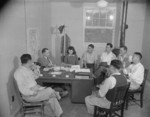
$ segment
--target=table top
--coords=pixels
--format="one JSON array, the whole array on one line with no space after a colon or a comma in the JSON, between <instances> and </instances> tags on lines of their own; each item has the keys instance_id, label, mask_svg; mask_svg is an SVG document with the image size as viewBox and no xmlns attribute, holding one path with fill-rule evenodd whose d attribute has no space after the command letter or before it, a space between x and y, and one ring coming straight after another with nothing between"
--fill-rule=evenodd
<instances>
[{"instance_id":1,"label":"table top","mask_svg":"<svg viewBox=\"0 0 150 117\"><path fill-rule=\"evenodd\" d=\"M70 72L62 70L59 71L58 73L59 73L60 71L61 74L57 74L57 72L54 72L54 70L50 70L46 71L41 70L41 74L44 76L40 76L38 79L42 80L43 78L43 80L46 79L52 79L50 80L54 79L58 79L56 80L60 79L58 80L69 79L67 80L73 79L71 80L76 79L75 76L84 76L82 77L87 76L88 76L90 80L91 78L92 80L92 73L80 72L76 73L74 72ZM56 74L52 74L52 73L56 73ZM85 80L84 77L83 79Z\"/></svg>"}]
</instances>

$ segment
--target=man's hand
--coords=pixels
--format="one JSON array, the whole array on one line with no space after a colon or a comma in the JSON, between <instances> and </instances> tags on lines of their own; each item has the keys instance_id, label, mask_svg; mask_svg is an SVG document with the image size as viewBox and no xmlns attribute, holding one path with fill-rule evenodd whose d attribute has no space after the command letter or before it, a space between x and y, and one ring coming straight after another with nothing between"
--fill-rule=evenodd
<instances>
[{"instance_id":1,"label":"man's hand","mask_svg":"<svg viewBox=\"0 0 150 117\"><path fill-rule=\"evenodd\" d=\"M34 91L32 96L36 96L38 92L39 91Z\"/></svg>"},{"instance_id":2,"label":"man's hand","mask_svg":"<svg viewBox=\"0 0 150 117\"><path fill-rule=\"evenodd\" d=\"M94 91L93 93L92 91L92 95L94 95L99 98L101 98L98 91Z\"/></svg>"}]
</instances>

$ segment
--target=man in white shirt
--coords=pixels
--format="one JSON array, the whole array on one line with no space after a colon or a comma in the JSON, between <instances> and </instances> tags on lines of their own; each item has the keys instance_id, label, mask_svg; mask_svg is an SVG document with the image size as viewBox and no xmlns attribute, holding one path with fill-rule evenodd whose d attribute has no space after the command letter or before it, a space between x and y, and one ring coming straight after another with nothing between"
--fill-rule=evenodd
<instances>
[{"instance_id":1,"label":"man in white shirt","mask_svg":"<svg viewBox=\"0 0 150 117\"><path fill-rule=\"evenodd\" d=\"M130 66L123 70L124 73L128 75L129 79L128 81L131 82L130 87L131 90L135 90L139 88L142 83L144 79L144 66L140 63L142 62L140 62L142 58L142 54L138 52L135 52L133 55L132 62L134 63L130 65Z\"/></svg>"},{"instance_id":2,"label":"man in white shirt","mask_svg":"<svg viewBox=\"0 0 150 117\"><path fill-rule=\"evenodd\" d=\"M84 53L82 59L83 57L83 66L86 68L91 68L89 69L94 70L94 68L97 62L97 55L94 50L94 45L93 44L89 44L88 47L87 51L85 52Z\"/></svg>"},{"instance_id":3,"label":"man in white shirt","mask_svg":"<svg viewBox=\"0 0 150 117\"><path fill-rule=\"evenodd\" d=\"M120 73L121 67L122 69L122 65L121 61L117 60L112 60L110 66L109 71L110 69L111 74L109 78L105 79L103 83L100 86L100 87L99 91L92 94L93 95L88 96L85 98L85 102L87 109L87 110L89 114L93 114L94 112L94 106L98 106L104 108L108 108L106 109L110 108L110 105L112 97L110 96L112 96L111 89L112 91L115 87L127 85L127 81L125 77Z\"/></svg>"},{"instance_id":4,"label":"man in white shirt","mask_svg":"<svg viewBox=\"0 0 150 117\"><path fill-rule=\"evenodd\" d=\"M36 79L40 76L36 74L31 70L33 65L31 55L27 54L23 54L20 59L21 59L22 66L21 66L15 71L14 76L14 77L16 81L20 92L21 92L22 96L22 98L28 102L37 102L41 101L48 100L50 107L51 108L53 112L56 117L60 117L63 112L57 99L60 99L59 93L55 92L52 88L46 88L39 85L37 83L35 80Z\"/></svg>"},{"instance_id":5,"label":"man in white shirt","mask_svg":"<svg viewBox=\"0 0 150 117\"><path fill-rule=\"evenodd\" d=\"M103 62L108 64L106 65L110 65L111 61L115 59L116 58L115 53L114 55L112 51L113 45L111 43L107 43L106 45L106 49L105 50L101 55L100 59L100 63Z\"/></svg>"},{"instance_id":6,"label":"man in white shirt","mask_svg":"<svg viewBox=\"0 0 150 117\"><path fill-rule=\"evenodd\" d=\"M127 46L121 46L120 49L120 53L118 59L122 62L124 67L128 67L131 63L129 59L129 55L127 54L127 50L128 50Z\"/></svg>"}]
</instances>

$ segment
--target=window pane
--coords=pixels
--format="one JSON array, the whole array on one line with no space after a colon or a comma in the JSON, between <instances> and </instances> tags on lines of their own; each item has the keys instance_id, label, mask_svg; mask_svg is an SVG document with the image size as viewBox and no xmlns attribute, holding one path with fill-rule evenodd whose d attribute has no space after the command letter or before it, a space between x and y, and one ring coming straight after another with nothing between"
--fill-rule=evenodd
<instances>
[{"instance_id":1,"label":"window pane","mask_svg":"<svg viewBox=\"0 0 150 117\"><path fill-rule=\"evenodd\" d=\"M97 18L98 20L99 16L99 11L98 10L94 10L93 13L93 18Z\"/></svg>"},{"instance_id":2,"label":"window pane","mask_svg":"<svg viewBox=\"0 0 150 117\"><path fill-rule=\"evenodd\" d=\"M106 26L109 27L113 27L113 20L107 19L107 21Z\"/></svg>"},{"instance_id":3,"label":"window pane","mask_svg":"<svg viewBox=\"0 0 150 117\"><path fill-rule=\"evenodd\" d=\"M106 19L100 19L100 25L101 27L105 27L106 21Z\"/></svg>"},{"instance_id":4,"label":"window pane","mask_svg":"<svg viewBox=\"0 0 150 117\"><path fill-rule=\"evenodd\" d=\"M101 20L97 19L93 19L93 26L99 26L99 21Z\"/></svg>"},{"instance_id":5,"label":"window pane","mask_svg":"<svg viewBox=\"0 0 150 117\"><path fill-rule=\"evenodd\" d=\"M86 26L92 26L92 19L86 19Z\"/></svg>"},{"instance_id":6,"label":"window pane","mask_svg":"<svg viewBox=\"0 0 150 117\"><path fill-rule=\"evenodd\" d=\"M104 18L105 19L107 15L107 10L105 9L100 9L100 18Z\"/></svg>"},{"instance_id":7,"label":"window pane","mask_svg":"<svg viewBox=\"0 0 150 117\"><path fill-rule=\"evenodd\" d=\"M111 18L109 17L112 16L114 17L114 12L115 14L114 10L109 9L107 14L107 18Z\"/></svg>"}]
</instances>

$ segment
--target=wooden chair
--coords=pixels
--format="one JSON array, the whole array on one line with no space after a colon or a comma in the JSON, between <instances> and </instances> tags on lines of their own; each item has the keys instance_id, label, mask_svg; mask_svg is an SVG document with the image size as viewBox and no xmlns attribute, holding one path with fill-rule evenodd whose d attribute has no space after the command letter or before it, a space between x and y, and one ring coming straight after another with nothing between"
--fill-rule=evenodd
<instances>
[{"instance_id":1,"label":"wooden chair","mask_svg":"<svg viewBox=\"0 0 150 117\"><path fill-rule=\"evenodd\" d=\"M149 70L147 69L145 69L144 74L144 78L143 82L140 87L141 88L139 88L136 90L129 90L127 94L126 103L126 109L128 109L128 105L129 101L134 101L137 105L137 103L135 102L140 101L140 106L142 109L143 105L143 99L144 89L147 77L148 77L148 74ZM140 94L140 99L139 100L134 97L134 94Z\"/></svg>"},{"instance_id":2,"label":"wooden chair","mask_svg":"<svg viewBox=\"0 0 150 117\"><path fill-rule=\"evenodd\" d=\"M16 90L17 96L21 104L21 113L23 117L25 117L25 113L26 114L36 113L34 114L40 113L41 115L41 117L44 117L44 104L45 102L44 101L38 102L28 102L22 99L22 96L18 88L18 86L16 81L14 78L14 86Z\"/></svg>"},{"instance_id":3,"label":"wooden chair","mask_svg":"<svg viewBox=\"0 0 150 117\"><path fill-rule=\"evenodd\" d=\"M122 117L123 117L124 111L124 106L127 92L129 88L130 84L127 85L118 87L117 86L114 90L114 92L112 96L112 100L111 102L110 109L103 108L96 106L95 105L94 113L94 117L107 117L109 114L109 117L113 117L114 115L117 116L115 115ZM116 111L118 111L121 110L121 115L117 114Z\"/></svg>"}]
</instances>

